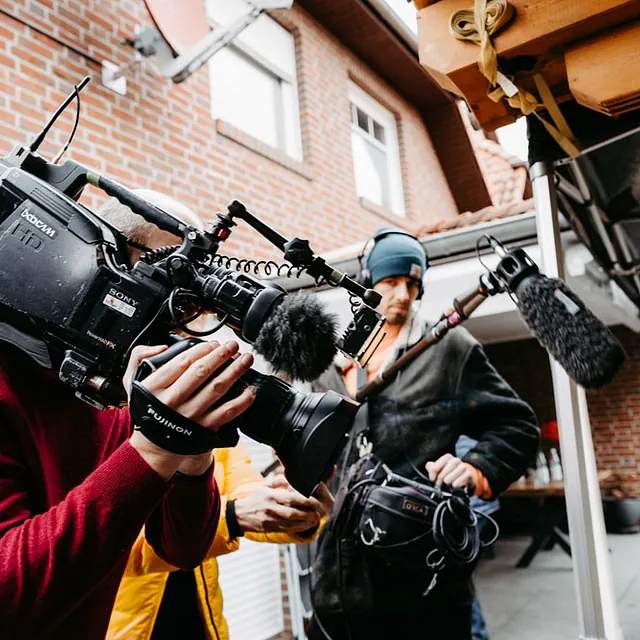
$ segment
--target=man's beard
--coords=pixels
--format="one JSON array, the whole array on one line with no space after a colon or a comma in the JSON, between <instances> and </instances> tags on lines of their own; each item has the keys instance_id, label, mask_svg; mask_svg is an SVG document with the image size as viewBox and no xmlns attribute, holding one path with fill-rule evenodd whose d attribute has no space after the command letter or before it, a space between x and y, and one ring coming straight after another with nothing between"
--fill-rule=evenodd
<instances>
[{"instance_id":1,"label":"man's beard","mask_svg":"<svg viewBox=\"0 0 640 640\"><path fill-rule=\"evenodd\" d=\"M403 311L397 310L395 311L387 312L387 324L394 326L400 325L401 326L405 324L409 315L409 311Z\"/></svg>"}]
</instances>

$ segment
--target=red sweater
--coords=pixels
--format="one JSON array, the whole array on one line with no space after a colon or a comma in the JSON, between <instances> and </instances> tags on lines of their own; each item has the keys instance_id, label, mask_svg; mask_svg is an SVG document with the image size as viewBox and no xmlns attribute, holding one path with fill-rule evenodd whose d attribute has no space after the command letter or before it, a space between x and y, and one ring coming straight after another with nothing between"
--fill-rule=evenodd
<instances>
[{"instance_id":1,"label":"red sweater","mask_svg":"<svg viewBox=\"0 0 640 640\"><path fill-rule=\"evenodd\" d=\"M203 560L215 534L219 513L219 496L212 472L202 479L176 479L169 484L153 471L128 442L132 425L127 411L97 411L80 400L50 372L40 369L28 357L11 347L0 347L0 636L1 640L37 639L96 640L104 638L115 598L131 546L146 522L146 538L160 557L180 568L193 568Z\"/></svg>"}]
</instances>

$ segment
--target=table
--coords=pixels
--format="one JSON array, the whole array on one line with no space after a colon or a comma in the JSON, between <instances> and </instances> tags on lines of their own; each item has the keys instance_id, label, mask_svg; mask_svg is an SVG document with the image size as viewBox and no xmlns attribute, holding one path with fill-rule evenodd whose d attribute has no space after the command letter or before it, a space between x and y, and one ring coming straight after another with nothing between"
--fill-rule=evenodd
<instances>
[{"instance_id":1,"label":"table","mask_svg":"<svg viewBox=\"0 0 640 640\"><path fill-rule=\"evenodd\" d=\"M541 503L537 516L536 529L533 534L531 542L516 564L516 568L527 568L541 549L550 550L557 544L571 557L571 549L569 537L561 528L566 517L566 512L564 500L565 494L564 481L540 485L514 483L499 497L503 498L516 497L539 498ZM598 471L598 480L601 484L612 475L612 470Z\"/></svg>"}]
</instances>

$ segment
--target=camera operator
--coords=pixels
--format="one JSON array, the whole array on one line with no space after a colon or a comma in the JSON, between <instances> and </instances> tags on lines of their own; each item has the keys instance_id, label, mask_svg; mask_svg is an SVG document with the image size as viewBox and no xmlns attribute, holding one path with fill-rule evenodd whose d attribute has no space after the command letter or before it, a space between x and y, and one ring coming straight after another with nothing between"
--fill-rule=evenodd
<instances>
[{"instance_id":1,"label":"camera operator","mask_svg":"<svg viewBox=\"0 0 640 640\"><path fill-rule=\"evenodd\" d=\"M349 459L339 466L339 481L344 479L350 464L370 450L396 473L413 480L466 488L483 499L493 499L523 472L536 453L540 433L531 407L521 401L488 361L482 347L463 329L458 328L411 361L384 390L368 400L368 420L365 446L359 446L357 438L347 449ZM376 639L384 638L469 640L471 636L471 608L474 592L470 580L471 566L442 571L431 590L433 574L426 567L424 554L412 563L399 564L370 555L366 546L349 531L341 535L332 527L336 513L320 535L318 556L314 569L313 599L315 616L307 633L311 640ZM314 391L331 389L350 394L421 339L427 332L411 306L421 294L427 259L419 240L400 229L383 228L369 241L360 257L362 285L371 286L383 296L377 310L387 317L386 336L364 372L351 363L338 361L314 385ZM461 460L454 455L455 442L463 432L480 441ZM393 526L403 526L400 518Z\"/></svg>"},{"instance_id":2,"label":"camera operator","mask_svg":"<svg viewBox=\"0 0 640 640\"><path fill-rule=\"evenodd\" d=\"M210 549L219 519L220 499L213 473L213 452L191 457L165 452L133 428L128 409L100 411L77 399L72 389L61 382L56 372L42 369L26 352L0 341L0 611L0 637L15 639L63 638L73 640L104 638L114 600L130 551L144 524L146 540L157 556L173 566L188 569L198 566ZM211 407L252 366L252 355L243 355L221 373L215 372L239 350L235 341L222 345L212 342L193 347L148 376L143 384L160 402L214 432L249 408L256 392L251 387L235 399ZM134 349L123 381L129 390L132 376L141 361L164 350L165 346L143 347Z\"/></svg>"},{"instance_id":3,"label":"camera operator","mask_svg":"<svg viewBox=\"0 0 640 640\"><path fill-rule=\"evenodd\" d=\"M222 504L220 519L215 537L202 563L193 570L180 571L155 553L142 532L133 547L116 599L107 634L107 640L168 640L178 638L227 640L229 636L227 625L222 613L222 595L218 580L217 556L237 551L242 536L250 540L280 544L307 543L313 540L334 500L324 485L319 486L318 498L307 498L294 490L281 473L265 479L255 470L243 445L239 443L235 448L215 450L215 474ZM179 242L177 237L160 230L113 199L96 213L118 228L138 245L153 249ZM175 200L158 192L140 189L137 194L190 225L200 228L201 222L194 212ZM135 262L141 250L132 249L130 258Z\"/></svg>"}]
</instances>

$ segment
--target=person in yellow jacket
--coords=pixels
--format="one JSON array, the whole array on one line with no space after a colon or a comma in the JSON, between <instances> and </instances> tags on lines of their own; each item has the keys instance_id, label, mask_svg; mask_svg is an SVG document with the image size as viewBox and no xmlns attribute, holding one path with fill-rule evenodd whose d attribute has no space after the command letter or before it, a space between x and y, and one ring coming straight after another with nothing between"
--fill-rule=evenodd
<instances>
[{"instance_id":1,"label":"person in yellow jacket","mask_svg":"<svg viewBox=\"0 0 640 640\"><path fill-rule=\"evenodd\" d=\"M306 498L293 489L282 475L277 474L265 480L253 466L244 447L240 444L233 448L215 450L214 474L221 496L221 515L216 535L204 562L193 571L180 571L157 556L141 532L133 548L117 595L106 638L112 640L225 640L230 636L222 612L222 596L218 582L218 567L215 557L238 550L241 536L252 540L279 544L287 543L310 542L319 530L332 503L332 497L325 485L320 485L316 491L317 498ZM176 237L151 225L116 201L112 201L99 211L100 215L119 229L131 240L149 249L176 243ZM192 211L172 198L151 190L137 190L138 194L189 224L201 227L201 222ZM132 263L139 258L140 250L130 250Z\"/></svg>"},{"instance_id":2,"label":"person in yellow jacket","mask_svg":"<svg viewBox=\"0 0 640 640\"><path fill-rule=\"evenodd\" d=\"M251 540L275 543L306 543L312 540L330 506L331 498L325 486L320 486L321 500L306 498L295 491L280 474L265 481L252 465L244 447L240 444L233 448L216 450L214 473L220 491L222 502L219 526L206 560L193 572L180 572L159 558L141 534L133 548L118 592L107 635L107 640L146 640L175 637L169 627L179 627L182 640L229 640L228 629L222 613L223 598L218 582L218 566L215 557L238 550L240 541L238 533ZM183 601L173 603L166 615L159 615L170 574L182 575L190 573L195 580L196 601L185 607ZM187 626L194 622L183 617L199 616L199 638ZM184 599L187 581L183 580L178 598ZM234 511L236 521L229 523L228 516ZM228 509L231 502L236 509Z\"/></svg>"}]
</instances>

